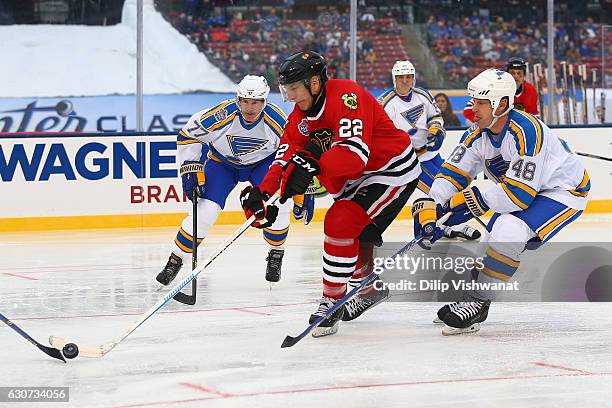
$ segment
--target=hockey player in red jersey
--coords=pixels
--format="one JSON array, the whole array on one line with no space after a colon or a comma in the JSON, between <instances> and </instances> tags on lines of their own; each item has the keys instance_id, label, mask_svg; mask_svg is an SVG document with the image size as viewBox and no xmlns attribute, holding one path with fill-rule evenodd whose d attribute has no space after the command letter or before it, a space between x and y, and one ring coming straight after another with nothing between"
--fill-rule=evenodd
<instances>
[{"instance_id":1,"label":"hockey player in red jersey","mask_svg":"<svg viewBox=\"0 0 612 408\"><path fill-rule=\"evenodd\" d=\"M262 201L281 188L281 202L296 194L302 194L315 175L333 196L335 201L326 214L324 222L323 285L323 296L317 310L310 318L311 323L328 311L346 292L348 283L358 284L367 274L372 244L382 244L381 235L397 216L416 187L421 170L408 135L397 129L373 96L352 80L327 79L325 58L314 52L300 52L289 57L280 65L279 82L284 99L295 102L296 107L290 115L275 159L263 181L258 187L245 189L240 197L247 216L254 214L261 219L269 215ZM387 297L389 292L376 291L371 287L365 289L353 299L359 298L352 309L340 308L312 332L315 337L336 333L340 319L351 320Z\"/></svg>"},{"instance_id":2,"label":"hockey player in red jersey","mask_svg":"<svg viewBox=\"0 0 612 408\"><path fill-rule=\"evenodd\" d=\"M512 75L515 81L517 88L514 100L514 108L534 115L539 116L538 105L538 97L537 92L534 86L525 80L527 65L523 59L518 57L514 57L509 59L505 70ZM474 121L474 114L472 110L473 100L470 100L464 110L464 117L468 120L470 126Z\"/></svg>"}]
</instances>

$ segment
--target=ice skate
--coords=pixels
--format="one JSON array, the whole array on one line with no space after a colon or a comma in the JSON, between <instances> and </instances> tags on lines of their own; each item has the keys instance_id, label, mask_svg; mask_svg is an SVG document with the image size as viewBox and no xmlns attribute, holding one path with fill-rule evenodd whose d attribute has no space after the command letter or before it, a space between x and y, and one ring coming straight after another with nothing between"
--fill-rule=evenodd
<instances>
[{"instance_id":1,"label":"ice skate","mask_svg":"<svg viewBox=\"0 0 612 408\"><path fill-rule=\"evenodd\" d=\"M321 337L334 334L338 331L338 327L344 313L344 308L340 306L332 315L326 319L317 327L312 332L312 337ZM316 312L310 316L309 324L313 323L319 318L326 315L327 311L334 306L337 301L331 298L323 297L320 302L320 304Z\"/></svg>"},{"instance_id":2,"label":"ice skate","mask_svg":"<svg viewBox=\"0 0 612 408\"><path fill-rule=\"evenodd\" d=\"M366 311L385 301L389 298L389 290L385 285L381 291L372 289L368 294L362 295L358 293L343 305L344 311L342 319L344 321L350 321L355 319L360 316ZM375 281L381 279L377 277Z\"/></svg>"},{"instance_id":3,"label":"ice skate","mask_svg":"<svg viewBox=\"0 0 612 408\"><path fill-rule=\"evenodd\" d=\"M480 330L480 323L486 321L490 304L490 300L482 300L471 296L467 296L466 301L460 302L456 309L446 314L443 318L445 325L442 330L442 335L452 335L469 333L473 333Z\"/></svg>"},{"instance_id":4,"label":"ice skate","mask_svg":"<svg viewBox=\"0 0 612 408\"><path fill-rule=\"evenodd\" d=\"M270 288L272 288L272 284L280 281L281 275L282 260L284 255L284 248L271 248L266 259L267 263L266 273L265 275L266 281L270 282Z\"/></svg>"},{"instance_id":5,"label":"ice skate","mask_svg":"<svg viewBox=\"0 0 612 408\"><path fill-rule=\"evenodd\" d=\"M438 324L443 324L444 322L443 320L445 315L447 314L454 311L459 307L460 303L461 302L455 302L443 306L438 310L436 318L433 321L433 323Z\"/></svg>"},{"instance_id":6,"label":"ice skate","mask_svg":"<svg viewBox=\"0 0 612 408\"><path fill-rule=\"evenodd\" d=\"M156 280L163 285L167 285L174 280L181 268L183 263L182 259L173 253L171 253L167 263L160 273L157 275Z\"/></svg>"}]
</instances>

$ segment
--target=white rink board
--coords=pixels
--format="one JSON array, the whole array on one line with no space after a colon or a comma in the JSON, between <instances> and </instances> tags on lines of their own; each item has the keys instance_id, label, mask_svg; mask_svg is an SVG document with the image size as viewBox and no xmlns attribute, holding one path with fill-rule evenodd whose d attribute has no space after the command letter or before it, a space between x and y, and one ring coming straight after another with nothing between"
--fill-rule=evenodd
<instances>
[{"instance_id":1,"label":"white rink board","mask_svg":"<svg viewBox=\"0 0 612 408\"><path fill-rule=\"evenodd\" d=\"M0 154L0 168L2 172L3 218L52 217L69 216L163 214L186 212L187 207L183 200L175 155L175 135L141 137L127 136L93 137L64 136L60 138L35 136L3 139ZM562 128L554 130L555 134L567 141L574 150L612 158L612 127L596 128ZM592 188L588 198L592 200L612 200L612 186L609 181L612 168L610 162L582 157L591 178ZM463 132L450 130L442 150L443 157L450 153ZM237 187L227 200L226 210L240 211ZM317 208L327 208L331 202L331 197L317 201Z\"/></svg>"}]
</instances>

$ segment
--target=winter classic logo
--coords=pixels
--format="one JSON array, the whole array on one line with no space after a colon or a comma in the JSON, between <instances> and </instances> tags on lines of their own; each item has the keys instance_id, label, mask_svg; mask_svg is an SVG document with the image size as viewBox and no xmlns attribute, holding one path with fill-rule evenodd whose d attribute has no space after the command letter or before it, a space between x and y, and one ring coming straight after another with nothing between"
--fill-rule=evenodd
<instances>
[{"instance_id":1,"label":"winter classic logo","mask_svg":"<svg viewBox=\"0 0 612 408\"><path fill-rule=\"evenodd\" d=\"M356 110L358 108L357 97L355 93L352 93L348 94L343 94L342 97L341 97L345 106L352 110Z\"/></svg>"},{"instance_id":2,"label":"winter classic logo","mask_svg":"<svg viewBox=\"0 0 612 408\"><path fill-rule=\"evenodd\" d=\"M299 132L305 136L309 136L309 129L308 122L306 118L305 118L298 124L298 128Z\"/></svg>"}]
</instances>

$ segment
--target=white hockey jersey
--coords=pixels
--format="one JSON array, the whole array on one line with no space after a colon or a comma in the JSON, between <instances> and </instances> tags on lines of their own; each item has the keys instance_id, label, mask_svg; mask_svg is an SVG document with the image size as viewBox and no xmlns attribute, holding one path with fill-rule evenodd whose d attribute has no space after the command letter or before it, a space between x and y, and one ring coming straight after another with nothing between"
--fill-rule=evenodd
<instances>
[{"instance_id":1,"label":"white hockey jersey","mask_svg":"<svg viewBox=\"0 0 612 408\"><path fill-rule=\"evenodd\" d=\"M200 111L191 116L187 123L179 133L177 139L178 151L177 155L179 165L187 160L200 160L202 153L202 143L208 144L209 148L208 158L217 161L236 167L250 166L259 162L276 152L286 123L286 115L275 104L267 103L260 117L256 122L249 124L245 122L240 112L237 99L227 100L212 108Z\"/></svg>"},{"instance_id":2,"label":"white hockey jersey","mask_svg":"<svg viewBox=\"0 0 612 408\"><path fill-rule=\"evenodd\" d=\"M406 131L410 136L414 148L420 161L422 162L430 160L438 154L438 151L427 151L426 146L428 129L435 121L443 127L444 123L440 111L436 104L434 99L428 91L419 87L413 87L410 93L406 96L401 96L392 88L384 92L378 97L378 101L383 107L397 128Z\"/></svg>"},{"instance_id":3,"label":"white hockey jersey","mask_svg":"<svg viewBox=\"0 0 612 408\"><path fill-rule=\"evenodd\" d=\"M560 139L541 121L533 115L513 109L509 115L509 121L501 133L496 137L487 130L474 125L464 133L460 142L442 166L430 189L430 196L438 203L442 204L447 202L453 194L466 188L477 174L484 170L486 174L496 185L483 193L483 198L492 210L497 213L508 213L527 209L536 195L546 196L576 210L585 210L590 184L589 176L578 156L572 152L566 142Z\"/></svg>"}]
</instances>

